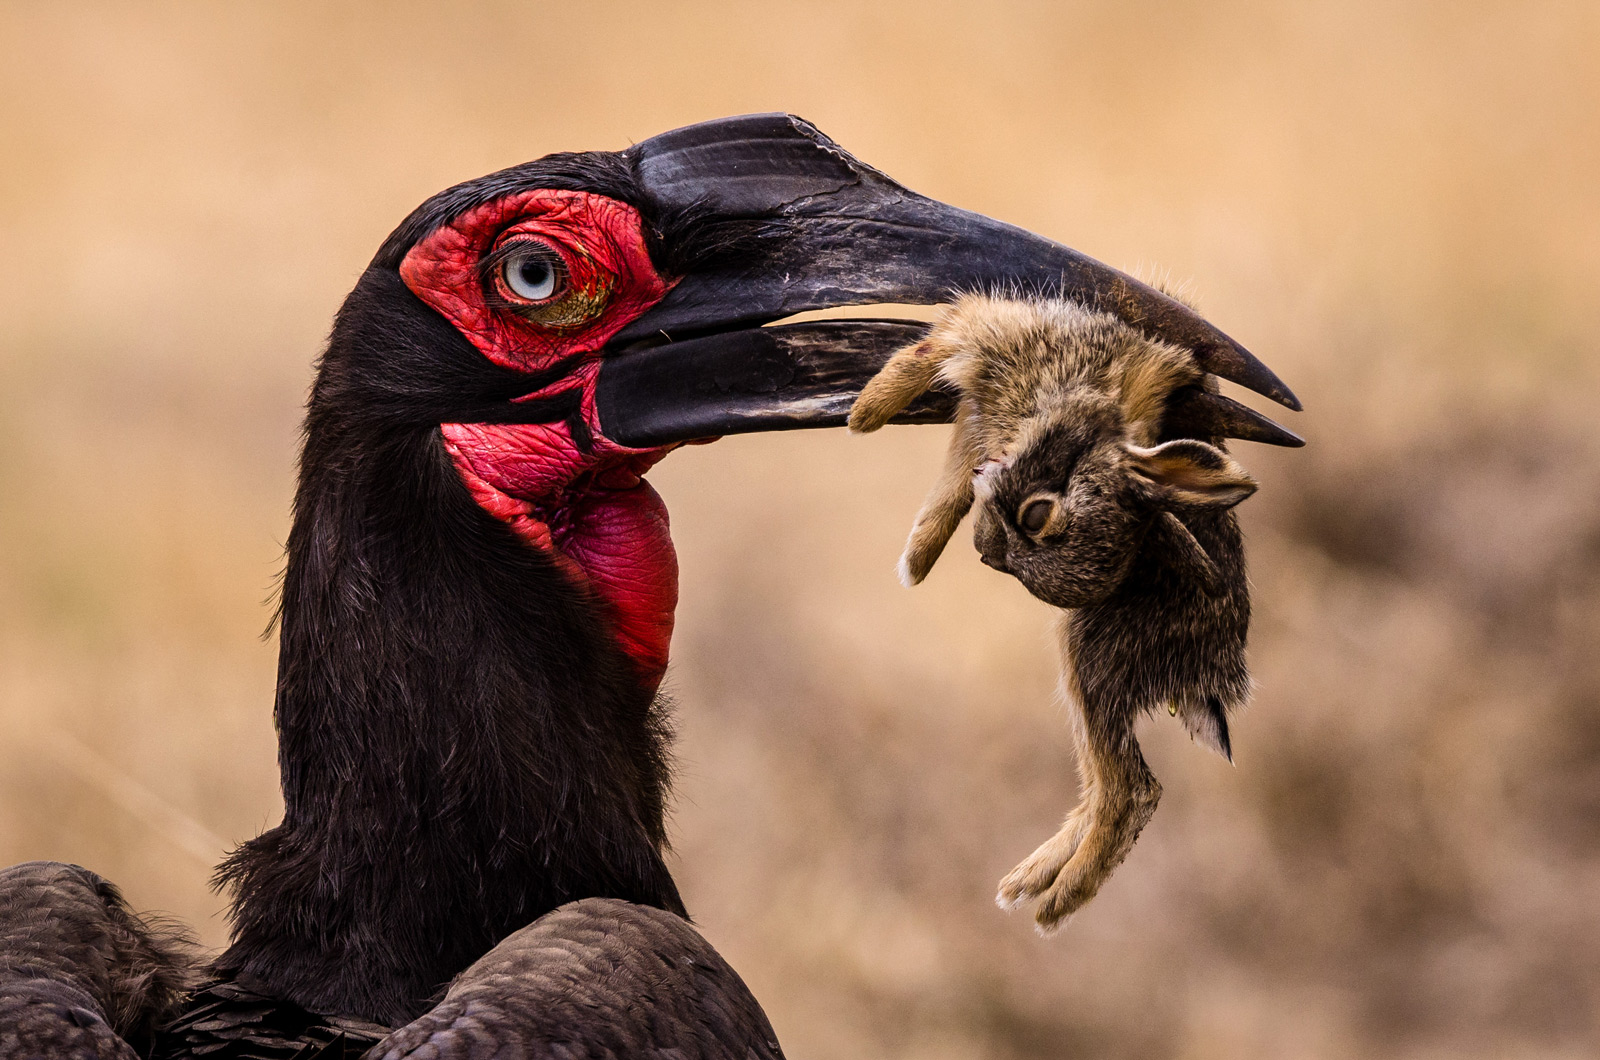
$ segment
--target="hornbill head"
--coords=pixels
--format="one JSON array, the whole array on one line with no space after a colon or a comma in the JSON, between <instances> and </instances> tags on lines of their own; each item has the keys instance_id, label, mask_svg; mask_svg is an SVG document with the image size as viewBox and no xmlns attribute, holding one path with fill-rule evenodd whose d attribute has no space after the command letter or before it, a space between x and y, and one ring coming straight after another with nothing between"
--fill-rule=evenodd
<instances>
[{"instance_id":1,"label":"hornbill head","mask_svg":"<svg viewBox=\"0 0 1600 1060\"><path fill-rule=\"evenodd\" d=\"M554 155L459 185L428 200L390 236L341 314L408 339L357 348L348 355L374 361L357 371L323 372L318 392L344 391L350 415L437 424L456 471L478 504L606 604L618 641L652 687L665 667L678 579L665 508L641 476L676 445L732 433L842 425L853 397L892 351L921 333L917 322L829 320L766 326L803 311L851 305L940 302L963 290L1002 288L1064 295L1106 309L1157 337L1192 348L1209 371L1298 409L1294 396L1263 364L1184 305L1084 255L1011 226L919 196L857 160L804 121L787 114L727 118L667 132L622 151ZM1213 432L1294 445L1293 436L1225 397L1188 394L1183 413ZM946 421L954 410L950 395L933 393L906 411L904 422Z\"/></svg>"}]
</instances>

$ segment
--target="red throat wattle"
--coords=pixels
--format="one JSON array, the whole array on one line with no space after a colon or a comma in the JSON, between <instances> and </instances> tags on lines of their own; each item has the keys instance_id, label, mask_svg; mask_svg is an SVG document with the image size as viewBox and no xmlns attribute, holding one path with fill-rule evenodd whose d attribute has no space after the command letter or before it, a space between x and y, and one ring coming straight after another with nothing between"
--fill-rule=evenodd
<instances>
[{"instance_id":1,"label":"red throat wattle","mask_svg":"<svg viewBox=\"0 0 1600 1060\"><path fill-rule=\"evenodd\" d=\"M622 327L658 302L670 288L650 263L637 210L616 200L583 192L540 190L515 194L470 210L415 244L399 269L406 286L460 330L485 357L502 366L533 373L570 358L575 367L560 379L519 399L535 399L580 390L578 422L518 425L441 424L442 439L465 485L483 510L506 523L523 541L551 557L574 583L592 592L606 607L618 642L653 687L665 672L676 604L678 570L664 503L641 476L673 447L639 450L620 446L602 436L593 398L602 345ZM500 278L481 269L486 258L527 245L558 256L563 286L546 302L521 302Z\"/></svg>"}]
</instances>

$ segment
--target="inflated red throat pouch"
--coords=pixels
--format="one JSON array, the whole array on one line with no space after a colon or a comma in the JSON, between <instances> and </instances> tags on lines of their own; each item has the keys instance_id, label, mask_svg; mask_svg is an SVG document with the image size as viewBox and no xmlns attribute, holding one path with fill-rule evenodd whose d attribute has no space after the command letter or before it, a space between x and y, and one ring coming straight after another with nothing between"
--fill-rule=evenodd
<instances>
[{"instance_id":1,"label":"inflated red throat pouch","mask_svg":"<svg viewBox=\"0 0 1600 1060\"><path fill-rule=\"evenodd\" d=\"M653 687L666 668L677 595L677 564L664 503L641 476L674 447L632 450L602 435L593 397L602 347L619 329L657 303L671 287L650 262L639 212L621 201L580 191L537 190L514 194L469 210L416 243L399 266L406 286L459 329L484 356L501 366L532 374L569 358L575 365L564 377L517 400L534 400L579 391L578 410L567 422L532 424L441 424L442 440L468 490L484 511L506 523L524 542L550 556L570 580L592 592L605 606L619 644ZM555 269L557 292L545 300L522 299L503 273L521 253Z\"/></svg>"}]
</instances>

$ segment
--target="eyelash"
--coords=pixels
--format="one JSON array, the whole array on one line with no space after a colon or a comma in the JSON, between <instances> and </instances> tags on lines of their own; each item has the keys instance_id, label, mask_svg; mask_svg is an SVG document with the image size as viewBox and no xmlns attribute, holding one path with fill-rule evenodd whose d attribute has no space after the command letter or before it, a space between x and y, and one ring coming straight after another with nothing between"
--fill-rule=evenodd
<instances>
[{"instance_id":1,"label":"eyelash","mask_svg":"<svg viewBox=\"0 0 1600 1060\"><path fill-rule=\"evenodd\" d=\"M501 308L519 309L525 307L527 303L508 296L505 286L504 270L507 263L534 248L545 251L570 283L570 271L567 267L565 256L554 246L542 240L524 239L512 239L495 247L480 260L479 267L480 279L487 297Z\"/></svg>"},{"instance_id":2,"label":"eyelash","mask_svg":"<svg viewBox=\"0 0 1600 1060\"><path fill-rule=\"evenodd\" d=\"M549 240L526 238L510 238L484 256L480 264L480 276L486 302L490 307L514 314L542 327L558 331L579 330L603 314L614 290L616 279L608 273L585 269L585 283L577 282L570 256ZM548 299L537 301L522 300L506 290L507 284L503 272L506 264L531 246L548 251L553 265L560 269L562 286L554 290Z\"/></svg>"}]
</instances>

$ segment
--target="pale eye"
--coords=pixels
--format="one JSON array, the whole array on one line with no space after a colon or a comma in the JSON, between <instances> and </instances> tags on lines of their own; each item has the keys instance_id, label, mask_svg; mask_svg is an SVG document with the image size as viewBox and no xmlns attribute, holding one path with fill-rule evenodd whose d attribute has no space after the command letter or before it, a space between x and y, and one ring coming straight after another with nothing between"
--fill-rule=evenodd
<instances>
[{"instance_id":1,"label":"pale eye","mask_svg":"<svg viewBox=\"0 0 1600 1060\"><path fill-rule=\"evenodd\" d=\"M1044 528L1048 521L1054 507L1054 501L1039 499L1027 504L1021 511L1018 518L1018 524L1022 530L1030 534L1035 534Z\"/></svg>"},{"instance_id":2,"label":"pale eye","mask_svg":"<svg viewBox=\"0 0 1600 1060\"><path fill-rule=\"evenodd\" d=\"M563 284L564 272L559 258L553 251L537 245L513 253L505 259L502 273L506 286L516 297L533 302L545 301L556 295Z\"/></svg>"}]
</instances>

